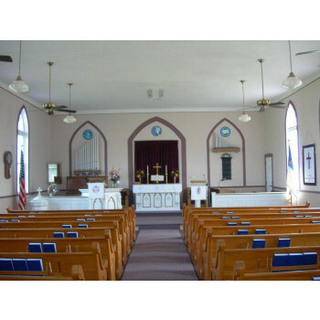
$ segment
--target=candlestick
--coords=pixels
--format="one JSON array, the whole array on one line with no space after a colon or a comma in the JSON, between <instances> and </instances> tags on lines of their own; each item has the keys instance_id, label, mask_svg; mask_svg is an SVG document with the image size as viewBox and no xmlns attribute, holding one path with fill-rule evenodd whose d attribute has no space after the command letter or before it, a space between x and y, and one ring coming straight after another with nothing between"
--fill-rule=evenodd
<instances>
[{"instance_id":1,"label":"candlestick","mask_svg":"<svg viewBox=\"0 0 320 320\"><path fill-rule=\"evenodd\" d=\"M165 173L167 176L167 165L165 165Z\"/></svg>"},{"instance_id":2,"label":"candlestick","mask_svg":"<svg viewBox=\"0 0 320 320\"><path fill-rule=\"evenodd\" d=\"M147 175L149 175L149 166L147 164Z\"/></svg>"}]
</instances>

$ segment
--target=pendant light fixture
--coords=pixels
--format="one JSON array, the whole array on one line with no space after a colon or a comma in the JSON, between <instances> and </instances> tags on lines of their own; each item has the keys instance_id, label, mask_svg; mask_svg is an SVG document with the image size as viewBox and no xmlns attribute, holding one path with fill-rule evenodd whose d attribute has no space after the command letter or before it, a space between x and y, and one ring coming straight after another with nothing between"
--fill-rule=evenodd
<instances>
[{"instance_id":1,"label":"pendant light fixture","mask_svg":"<svg viewBox=\"0 0 320 320\"><path fill-rule=\"evenodd\" d=\"M71 124L77 121L75 117L69 112L67 116L63 119L63 123L64 122L68 124ZM71 108L71 85L72 87L73 83L68 83L69 89L69 106L67 107Z\"/></svg>"},{"instance_id":2,"label":"pendant light fixture","mask_svg":"<svg viewBox=\"0 0 320 320\"><path fill-rule=\"evenodd\" d=\"M288 42L289 46L289 50L290 68L290 73L286 80L282 83L284 87L289 89L293 89L297 88L302 85L303 82L297 77L295 75L292 70L292 59L291 48L291 44L289 40Z\"/></svg>"},{"instance_id":3,"label":"pendant light fixture","mask_svg":"<svg viewBox=\"0 0 320 320\"><path fill-rule=\"evenodd\" d=\"M245 107L244 90L244 84L245 80L240 80L240 81L242 84L242 88L243 104L243 110L241 116L238 117L238 120L241 122L245 123L251 120L251 118L245 111Z\"/></svg>"},{"instance_id":4,"label":"pendant light fixture","mask_svg":"<svg viewBox=\"0 0 320 320\"><path fill-rule=\"evenodd\" d=\"M20 41L19 58L19 72L17 78L9 85L9 89L17 93L24 93L29 91L29 87L27 83L23 80L22 80L20 72L21 70L21 53L22 41Z\"/></svg>"}]
</instances>

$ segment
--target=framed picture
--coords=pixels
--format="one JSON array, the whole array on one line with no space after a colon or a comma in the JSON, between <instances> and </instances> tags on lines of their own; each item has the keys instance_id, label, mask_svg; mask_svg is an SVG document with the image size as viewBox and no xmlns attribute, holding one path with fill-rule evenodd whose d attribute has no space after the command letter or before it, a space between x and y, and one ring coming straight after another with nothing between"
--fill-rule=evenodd
<instances>
[{"instance_id":1,"label":"framed picture","mask_svg":"<svg viewBox=\"0 0 320 320\"><path fill-rule=\"evenodd\" d=\"M306 185L316 185L316 167L315 144L310 144L312 145L307 145L302 147L303 153L303 183Z\"/></svg>"}]
</instances>

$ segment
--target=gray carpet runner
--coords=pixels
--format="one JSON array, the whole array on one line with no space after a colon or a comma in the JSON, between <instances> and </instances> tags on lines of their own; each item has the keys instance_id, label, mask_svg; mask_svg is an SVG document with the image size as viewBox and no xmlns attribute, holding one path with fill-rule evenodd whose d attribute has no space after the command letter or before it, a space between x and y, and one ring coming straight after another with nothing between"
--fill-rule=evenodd
<instances>
[{"instance_id":1,"label":"gray carpet runner","mask_svg":"<svg viewBox=\"0 0 320 320\"><path fill-rule=\"evenodd\" d=\"M137 214L136 224L139 228L137 239L130 255L121 280L198 280L188 253L180 233L180 226L182 223L181 212L177 213L163 213Z\"/></svg>"}]
</instances>

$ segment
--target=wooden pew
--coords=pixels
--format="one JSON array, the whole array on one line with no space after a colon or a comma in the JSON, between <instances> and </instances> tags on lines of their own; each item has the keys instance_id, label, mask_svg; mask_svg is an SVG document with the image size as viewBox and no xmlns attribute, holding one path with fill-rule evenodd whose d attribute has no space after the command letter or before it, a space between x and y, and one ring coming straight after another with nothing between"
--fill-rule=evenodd
<instances>
[{"instance_id":1,"label":"wooden pew","mask_svg":"<svg viewBox=\"0 0 320 320\"><path fill-rule=\"evenodd\" d=\"M251 211L247 212L240 212L232 214L223 213L201 212L194 212L189 216L187 221L183 221L183 236L186 243L188 242L188 237L192 229L194 229L196 223L198 219L222 219L222 217L229 218L231 222L234 217L247 218L272 218L290 217L309 216L320 217L320 210L316 211L310 212L303 213L305 212L291 212L281 213L265 211L266 212L255 212Z\"/></svg>"},{"instance_id":2,"label":"wooden pew","mask_svg":"<svg viewBox=\"0 0 320 320\"><path fill-rule=\"evenodd\" d=\"M95 227L103 227L114 228L117 223L116 221L120 222L121 229L119 226L119 233L121 237L118 236L115 230L112 232L113 238L113 243L117 246L117 239L121 239L123 265L127 262L127 258L131 250L130 244L128 240L128 233L123 229L123 225L121 221L111 219L108 221L87 221L83 222L75 221L70 221L70 219L59 220L55 221L43 221L35 220L30 218L31 220L24 221L18 222L6 222L0 223L0 229L3 228L62 228L63 225L70 225L72 228L72 230L82 224L88 225L88 228Z\"/></svg>"},{"instance_id":3,"label":"wooden pew","mask_svg":"<svg viewBox=\"0 0 320 320\"><path fill-rule=\"evenodd\" d=\"M262 219L268 219L272 218L276 219L281 218L305 218L309 217L320 218L320 210L319 212L307 213L308 214L302 213L298 213L300 214L294 213L258 213L260 214L246 212L242 213L234 214L226 214L218 213L220 214L204 213L194 213L190 218L188 224L185 224L184 237L186 243L188 243L190 235L198 226L197 225L199 221L204 221L213 220L213 221L226 219L224 221L232 222L236 222L240 219L251 219L255 218Z\"/></svg>"},{"instance_id":4,"label":"wooden pew","mask_svg":"<svg viewBox=\"0 0 320 320\"><path fill-rule=\"evenodd\" d=\"M311 280L315 277L320 278L320 269L302 271L300 270L294 271L270 272L246 272L245 265L244 261L235 261L233 280L260 281L264 280L273 281L285 280L289 281L298 280L302 281Z\"/></svg>"},{"instance_id":5,"label":"wooden pew","mask_svg":"<svg viewBox=\"0 0 320 320\"><path fill-rule=\"evenodd\" d=\"M97 216L98 215L104 215L102 216L113 214L119 214L123 215L128 222L130 226L131 232L132 230L133 241L137 240L136 239L135 228L136 230L136 217L134 208L134 204L133 206L127 208L121 209L114 209L110 210L108 209L104 209L96 210L98 209L90 210L14 210L10 208L7 208L7 213L11 215L26 215L45 214L52 215L72 215L70 214L77 215L77 214L84 215L89 215L87 216L93 215ZM0 215L0 219L6 215Z\"/></svg>"},{"instance_id":6,"label":"wooden pew","mask_svg":"<svg viewBox=\"0 0 320 320\"><path fill-rule=\"evenodd\" d=\"M115 253L112 248L111 240L111 236L109 232L106 232L104 236L100 237L72 238L36 238L38 239L30 238L0 238L0 252L29 252L29 243L55 243L56 248L57 252L86 252L90 251L93 242L98 243L101 251L101 256L103 261L107 261L108 280L116 280L116 266ZM118 278L120 278L122 273L118 274Z\"/></svg>"},{"instance_id":7,"label":"wooden pew","mask_svg":"<svg viewBox=\"0 0 320 320\"><path fill-rule=\"evenodd\" d=\"M224 249L238 249L242 248L247 249L252 248L254 239L265 239L265 248L277 248L279 238L290 238L290 247L307 246L314 246L319 245L320 233L320 229L319 232L301 233L293 233L271 234L240 235L235 236L231 235L215 235L209 234L206 240L206 244L200 252L201 253L198 258L194 263L199 279L203 278L204 274L209 275L211 271L211 266L207 263L210 261L216 256L217 252L217 245L219 241L224 241Z\"/></svg>"},{"instance_id":8,"label":"wooden pew","mask_svg":"<svg viewBox=\"0 0 320 320\"><path fill-rule=\"evenodd\" d=\"M245 230L252 235L256 235L256 230L259 229L261 230L261 226L246 226L242 228L238 226L233 227L225 226L214 227L206 225L203 221L203 223L199 225L199 231L197 236L193 239L192 246L190 245L187 246L190 256L194 264L199 277L202 278L203 276L202 264L203 262L203 255L205 254L207 246L207 237L214 236L232 235L238 238L238 230ZM285 225L272 225L262 228L265 230L265 234L277 234L290 233L313 232L320 232L320 225L315 224L293 225Z\"/></svg>"},{"instance_id":9,"label":"wooden pew","mask_svg":"<svg viewBox=\"0 0 320 320\"><path fill-rule=\"evenodd\" d=\"M92 248L90 252L73 252L41 253L19 252L0 252L0 258L19 259L42 259L42 262L45 274L56 276L71 276L72 272L72 266L75 265L81 264L83 269L86 280L107 280L108 276L107 271L107 261L104 262L101 256L100 246L97 242L92 243ZM12 271L1 271L1 275L12 274ZM38 272L33 272L32 276L40 273Z\"/></svg>"},{"instance_id":10,"label":"wooden pew","mask_svg":"<svg viewBox=\"0 0 320 320\"><path fill-rule=\"evenodd\" d=\"M244 260L247 272L266 272L290 270L320 269L319 260L320 246L301 246L285 248L243 249L226 249L225 244L223 240L219 240L217 246L217 252L215 258L208 263L212 265L211 274L207 274L205 269L205 280L233 280L234 266L236 261ZM298 253L305 253L308 252L315 252L317 255L317 260L315 264L309 265L301 265L293 267L280 267L280 268L272 266L273 260L275 254Z\"/></svg>"},{"instance_id":11,"label":"wooden pew","mask_svg":"<svg viewBox=\"0 0 320 320\"><path fill-rule=\"evenodd\" d=\"M16 280L21 281L61 281L82 280L86 280L84 274L83 269L81 265L73 265L71 271L71 276L62 276L56 275L56 276L44 274L42 275L28 275L27 273L21 272L16 272L15 274L11 274L3 275L0 272L0 281L12 281Z\"/></svg>"},{"instance_id":12,"label":"wooden pew","mask_svg":"<svg viewBox=\"0 0 320 320\"><path fill-rule=\"evenodd\" d=\"M305 212L309 210L310 211L320 211L320 208L310 208L310 203L308 200L305 205L291 206L271 206L249 207L216 207L196 208L192 208L183 203L183 219L184 223L187 223L189 216L196 212L197 213L207 213L218 212L223 213L228 212L232 212L236 214L243 212L251 212L256 213L263 212L278 213L286 211L288 212L297 211Z\"/></svg>"},{"instance_id":13,"label":"wooden pew","mask_svg":"<svg viewBox=\"0 0 320 320\"><path fill-rule=\"evenodd\" d=\"M203 231L202 236L200 235L201 231L201 228L204 228L220 226L226 226L230 227L233 225L227 225L230 223L236 224L235 226L239 229L246 229L247 225L243 225L240 223L249 223L249 225L253 225L257 227L257 228L261 227L265 227L269 225L290 224L310 224L314 221L320 223L320 216L316 217L306 218L290 218L292 217L287 218L281 217L283 218L269 218L265 219L255 218L243 218L242 220L240 215L240 219L234 220L215 219L209 220L203 220L199 222L194 230L191 230L188 236L188 241L186 242L191 254L194 254L196 246L197 246L196 242L197 240L201 242L201 239L203 239Z\"/></svg>"},{"instance_id":14,"label":"wooden pew","mask_svg":"<svg viewBox=\"0 0 320 320\"><path fill-rule=\"evenodd\" d=\"M82 238L86 238L103 237L107 234L111 233L111 255L115 255L115 263L116 277L120 278L123 272L124 264L123 260L127 259L127 255L124 259L122 252L122 246L119 240L114 245L114 237L119 238L117 227L101 227L99 228L72 228L74 229L57 228L0 228L0 238L27 238L31 239L46 238L52 238L54 233L54 232L63 233L65 238L70 239L74 238L67 238L67 232L75 232L79 235L77 239ZM108 267L109 269L113 268L114 269L112 265ZM58 237L53 239L59 239ZM111 258L111 263L113 260Z\"/></svg>"},{"instance_id":15,"label":"wooden pew","mask_svg":"<svg viewBox=\"0 0 320 320\"><path fill-rule=\"evenodd\" d=\"M56 211L36 211L36 213L30 211L20 211L16 210L15 212L20 212L18 213L11 213L0 215L0 220L4 219L10 220L15 219L21 220L27 218L27 217L35 219L56 219L53 217L61 217L62 219L66 219L70 218L75 220L78 218L88 219L89 218L93 218L97 221L102 220L116 220L119 222L120 234L124 233L124 241L127 245L129 251L133 245L136 238L136 233L135 218L133 220L128 213L129 212L135 216L134 211L128 209L120 211L121 210L113 210L109 212L101 212L101 213L94 211L71 211L73 210ZM67 212L69 214L63 214Z\"/></svg>"}]
</instances>

